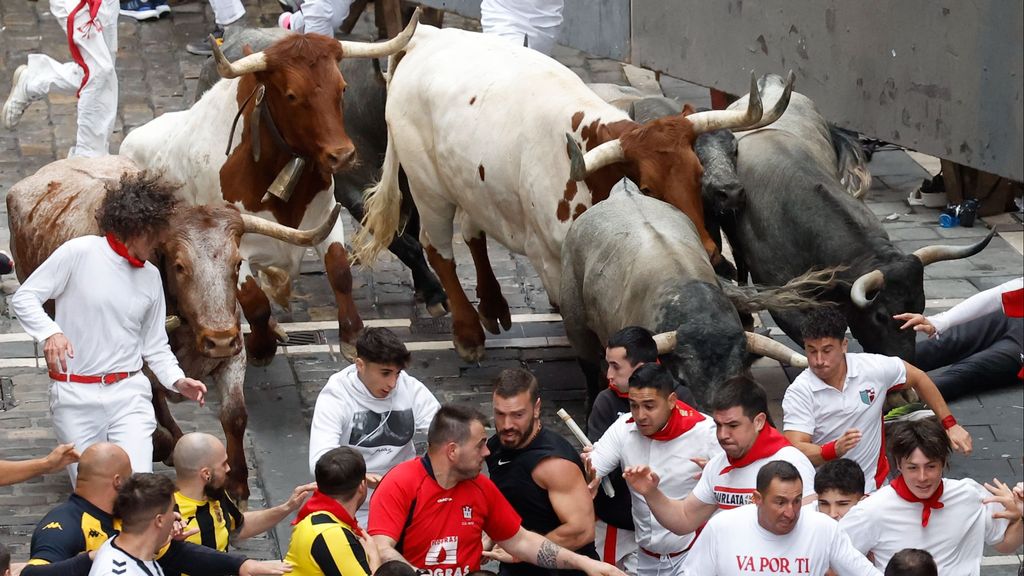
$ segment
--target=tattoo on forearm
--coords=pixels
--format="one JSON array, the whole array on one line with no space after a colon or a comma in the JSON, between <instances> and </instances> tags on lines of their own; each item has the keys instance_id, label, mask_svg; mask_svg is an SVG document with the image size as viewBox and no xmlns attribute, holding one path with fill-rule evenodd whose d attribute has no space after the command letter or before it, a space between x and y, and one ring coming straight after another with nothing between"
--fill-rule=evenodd
<instances>
[{"instance_id":1,"label":"tattoo on forearm","mask_svg":"<svg viewBox=\"0 0 1024 576\"><path fill-rule=\"evenodd\" d=\"M557 568L557 557L561 548L557 545L547 539L544 539L538 550L536 561L536 566L547 568Z\"/></svg>"}]
</instances>

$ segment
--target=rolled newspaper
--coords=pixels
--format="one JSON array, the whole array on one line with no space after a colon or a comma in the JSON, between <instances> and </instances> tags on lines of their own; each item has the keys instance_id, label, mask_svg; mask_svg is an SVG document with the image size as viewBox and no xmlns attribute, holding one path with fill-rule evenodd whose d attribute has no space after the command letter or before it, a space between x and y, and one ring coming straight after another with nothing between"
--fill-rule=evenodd
<instances>
[{"instance_id":1,"label":"rolled newspaper","mask_svg":"<svg viewBox=\"0 0 1024 576\"><path fill-rule=\"evenodd\" d=\"M594 446L588 438L570 415L563 409L558 409L557 414L565 423L576 438L585 448ZM602 478L602 489L609 498L615 498L615 490L608 478Z\"/></svg>"}]
</instances>

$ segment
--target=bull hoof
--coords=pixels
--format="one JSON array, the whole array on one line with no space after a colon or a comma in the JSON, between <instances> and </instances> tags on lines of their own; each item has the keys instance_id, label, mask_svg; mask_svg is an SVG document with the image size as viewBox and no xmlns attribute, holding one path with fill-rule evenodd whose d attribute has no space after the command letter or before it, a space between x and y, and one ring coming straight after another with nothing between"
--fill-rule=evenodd
<instances>
[{"instance_id":1,"label":"bull hoof","mask_svg":"<svg viewBox=\"0 0 1024 576\"><path fill-rule=\"evenodd\" d=\"M485 349L484 344L464 345L456 341L454 343L456 351L462 360L467 363L474 364L478 363L484 357Z\"/></svg>"},{"instance_id":2,"label":"bull hoof","mask_svg":"<svg viewBox=\"0 0 1024 576\"><path fill-rule=\"evenodd\" d=\"M169 466L173 466L173 451L176 443L172 434L165 428L158 425L156 429L153 433L152 439L153 445L153 455L152 460L155 462L162 462Z\"/></svg>"},{"instance_id":3,"label":"bull hoof","mask_svg":"<svg viewBox=\"0 0 1024 576\"><path fill-rule=\"evenodd\" d=\"M350 362L354 362L357 354L354 344L346 342L341 342L339 345L340 352L346 360Z\"/></svg>"},{"instance_id":4,"label":"bull hoof","mask_svg":"<svg viewBox=\"0 0 1024 576\"><path fill-rule=\"evenodd\" d=\"M269 365L273 360L276 353L277 345L276 341L272 339L262 340L257 346L252 338L252 334L246 335L245 344L246 354L249 364L253 366L260 367Z\"/></svg>"},{"instance_id":5,"label":"bull hoof","mask_svg":"<svg viewBox=\"0 0 1024 576\"><path fill-rule=\"evenodd\" d=\"M431 317L436 318L442 317L448 313L448 300L444 300L433 304L428 304L426 308Z\"/></svg>"},{"instance_id":6,"label":"bull hoof","mask_svg":"<svg viewBox=\"0 0 1024 576\"><path fill-rule=\"evenodd\" d=\"M490 333L496 335L500 334L500 328L499 330L498 320L494 318L490 318L480 315L480 321L483 327Z\"/></svg>"}]
</instances>

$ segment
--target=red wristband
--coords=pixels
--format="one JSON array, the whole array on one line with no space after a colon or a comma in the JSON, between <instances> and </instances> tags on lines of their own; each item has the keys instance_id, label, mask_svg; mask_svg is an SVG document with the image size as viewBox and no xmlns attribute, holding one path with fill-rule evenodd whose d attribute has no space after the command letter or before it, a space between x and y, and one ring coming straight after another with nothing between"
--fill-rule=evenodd
<instances>
[{"instance_id":1,"label":"red wristband","mask_svg":"<svg viewBox=\"0 0 1024 576\"><path fill-rule=\"evenodd\" d=\"M941 422L944 428L944 429L948 430L958 424L957 421L953 415L950 415L944 418L943 418Z\"/></svg>"},{"instance_id":2,"label":"red wristband","mask_svg":"<svg viewBox=\"0 0 1024 576\"><path fill-rule=\"evenodd\" d=\"M836 450L836 445L835 441L831 441L821 446L821 454L823 459L827 461L834 460L838 458Z\"/></svg>"}]
</instances>

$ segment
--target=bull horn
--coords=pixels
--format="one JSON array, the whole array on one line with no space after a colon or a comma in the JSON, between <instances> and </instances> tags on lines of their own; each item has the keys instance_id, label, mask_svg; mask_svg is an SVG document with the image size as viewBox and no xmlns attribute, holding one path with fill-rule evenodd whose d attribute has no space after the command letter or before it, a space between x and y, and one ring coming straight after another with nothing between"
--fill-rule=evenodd
<instances>
[{"instance_id":1,"label":"bull horn","mask_svg":"<svg viewBox=\"0 0 1024 576\"><path fill-rule=\"evenodd\" d=\"M669 353L675 349L677 341L677 337L675 332L666 332L652 336L657 346L657 351L659 355Z\"/></svg>"},{"instance_id":2,"label":"bull horn","mask_svg":"<svg viewBox=\"0 0 1024 576\"><path fill-rule=\"evenodd\" d=\"M851 288L850 295L851 301L859 308L863 309L868 307L874 300L877 295L869 299L867 295L880 289L884 284L884 274L879 270L875 269L860 276L854 283Z\"/></svg>"},{"instance_id":3,"label":"bull horn","mask_svg":"<svg viewBox=\"0 0 1024 576\"><path fill-rule=\"evenodd\" d=\"M319 227L308 230L301 230L290 227L256 216L248 214L241 214L245 233L260 234L295 245L304 246L313 246L323 241L333 228L340 214L341 204L336 204L328 218Z\"/></svg>"},{"instance_id":4,"label":"bull horn","mask_svg":"<svg viewBox=\"0 0 1024 576\"><path fill-rule=\"evenodd\" d=\"M685 117L691 124L696 135L723 129L740 130L756 124L761 120L763 113L763 108L760 95L757 88L756 79L752 71L750 89L747 108L743 111L735 110L714 110L695 113Z\"/></svg>"},{"instance_id":5,"label":"bull horn","mask_svg":"<svg viewBox=\"0 0 1024 576\"><path fill-rule=\"evenodd\" d=\"M802 368L807 368L808 365L806 356L794 351L780 342L768 337L752 332L745 332L748 352L777 360L782 363L795 367Z\"/></svg>"},{"instance_id":6,"label":"bull horn","mask_svg":"<svg viewBox=\"0 0 1024 576\"><path fill-rule=\"evenodd\" d=\"M181 326L181 321L179 317L175 315L167 315L165 321L165 329L167 333L171 332L175 330Z\"/></svg>"},{"instance_id":7,"label":"bull horn","mask_svg":"<svg viewBox=\"0 0 1024 576\"><path fill-rule=\"evenodd\" d=\"M339 41L343 52L343 57L350 58L379 58L388 56L399 52L408 44L416 29L423 9L419 6L413 14L411 20L404 30L393 38L385 42L377 43L346 41Z\"/></svg>"},{"instance_id":8,"label":"bull horn","mask_svg":"<svg viewBox=\"0 0 1024 576\"><path fill-rule=\"evenodd\" d=\"M596 147L584 154L572 135L567 133L567 153L570 159L570 178L575 181L582 181L596 170L625 160L621 142L617 139L611 140Z\"/></svg>"},{"instance_id":9,"label":"bull horn","mask_svg":"<svg viewBox=\"0 0 1024 576\"><path fill-rule=\"evenodd\" d=\"M936 245L923 247L913 252L913 255L917 257L924 266L938 262L966 258L975 255L987 246L995 234L994 228L986 238L972 245L957 246L949 245Z\"/></svg>"},{"instance_id":10,"label":"bull horn","mask_svg":"<svg viewBox=\"0 0 1024 576\"><path fill-rule=\"evenodd\" d=\"M224 55L219 45L211 34L209 39L219 75L223 78L227 79L236 78L251 73L263 71L267 69L267 63L265 54L261 51L246 56L234 62L230 62Z\"/></svg>"},{"instance_id":11,"label":"bull horn","mask_svg":"<svg viewBox=\"0 0 1024 576\"><path fill-rule=\"evenodd\" d=\"M762 116L761 120L753 125L744 128L745 131L758 129L772 124L782 116L788 107L795 82L796 77L794 72L790 70L787 76L786 84L783 92L779 99L768 113Z\"/></svg>"}]
</instances>

